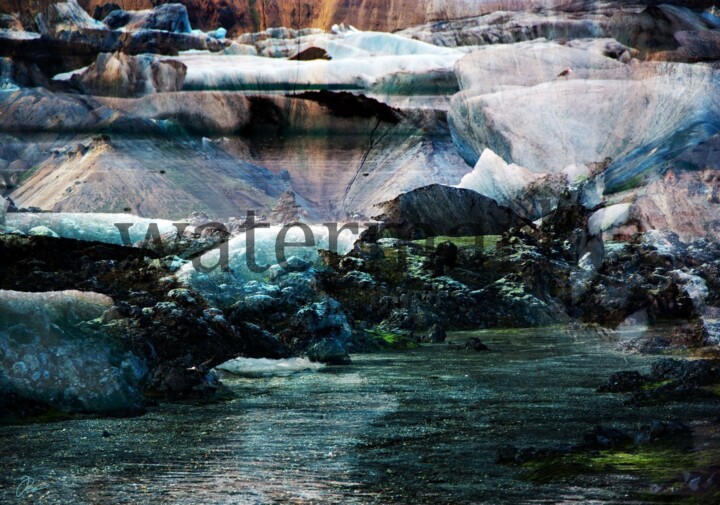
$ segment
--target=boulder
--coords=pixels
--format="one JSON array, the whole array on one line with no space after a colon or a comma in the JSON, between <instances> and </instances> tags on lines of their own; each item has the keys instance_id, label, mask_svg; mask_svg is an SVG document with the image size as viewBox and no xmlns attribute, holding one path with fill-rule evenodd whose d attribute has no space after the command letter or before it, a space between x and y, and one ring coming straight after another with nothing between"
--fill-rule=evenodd
<instances>
[{"instance_id":1,"label":"boulder","mask_svg":"<svg viewBox=\"0 0 720 505\"><path fill-rule=\"evenodd\" d=\"M99 412L109 414L141 413L143 405L140 389L148 369L143 359L116 347L100 332L86 322L100 317L112 304L112 299L96 293L73 291L30 293L0 290L0 402L12 411L13 404L8 405L8 397L17 406L20 399L65 411Z\"/></svg>"},{"instance_id":2,"label":"boulder","mask_svg":"<svg viewBox=\"0 0 720 505\"><path fill-rule=\"evenodd\" d=\"M92 18L98 21L103 21L109 14L115 11L121 10L121 8L118 4L112 3L108 3L104 4L95 6L92 12Z\"/></svg>"},{"instance_id":3,"label":"boulder","mask_svg":"<svg viewBox=\"0 0 720 505\"><path fill-rule=\"evenodd\" d=\"M636 371L620 371L612 374L608 380L598 388L598 392L632 392L640 389L650 381L648 377L643 375Z\"/></svg>"},{"instance_id":4,"label":"boulder","mask_svg":"<svg viewBox=\"0 0 720 505\"><path fill-rule=\"evenodd\" d=\"M443 326L435 324L430 329L427 335L427 341L434 343L441 343L445 341L446 337L446 332Z\"/></svg>"},{"instance_id":5,"label":"boulder","mask_svg":"<svg viewBox=\"0 0 720 505\"><path fill-rule=\"evenodd\" d=\"M347 365L351 363L350 357L341 343L334 339L325 339L311 345L306 352L307 356L311 361L333 365Z\"/></svg>"},{"instance_id":6,"label":"boulder","mask_svg":"<svg viewBox=\"0 0 720 505\"><path fill-rule=\"evenodd\" d=\"M687 8L679 5L651 5L639 13L619 11L615 13L609 23L609 30L614 38L622 43L639 50L643 58L652 59L662 59L674 61L700 61L704 59L717 59L720 55L716 46L718 33L711 32L712 24L706 19Z\"/></svg>"},{"instance_id":7,"label":"boulder","mask_svg":"<svg viewBox=\"0 0 720 505\"><path fill-rule=\"evenodd\" d=\"M383 213L373 218L384 223L384 228L393 236L406 239L414 239L437 236L497 235L513 227L522 227L527 223L511 210L500 206L493 200L474 191L435 184L417 189L401 195L392 200L376 205Z\"/></svg>"},{"instance_id":8,"label":"boulder","mask_svg":"<svg viewBox=\"0 0 720 505\"><path fill-rule=\"evenodd\" d=\"M61 34L63 32L78 32L84 30L107 30L106 26L90 17L78 4L76 0L69 0L65 2L50 3L47 8L37 14L35 20L38 30L41 34L53 36Z\"/></svg>"},{"instance_id":9,"label":"boulder","mask_svg":"<svg viewBox=\"0 0 720 505\"><path fill-rule=\"evenodd\" d=\"M341 343L347 342L351 335L351 329L346 317L339 303L331 298L327 300L310 304L300 309L293 318L291 326L294 330L304 336L313 338L322 337L336 340Z\"/></svg>"},{"instance_id":10,"label":"boulder","mask_svg":"<svg viewBox=\"0 0 720 505\"><path fill-rule=\"evenodd\" d=\"M114 10L110 12L108 16L103 19L103 23L112 29L124 28L126 31L157 30L175 33L191 33L191 28L187 10L183 4L177 3L159 5L151 10L133 11Z\"/></svg>"},{"instance_id":11,"label":"boulder","mask_svg":"<svg viewBox=\"0 0 720 505\"><path fill-rule=\"evenodd\" d=\"M184 64L173 60L162 60L150 55L131 56L123 53L101 53L94 64L81 73L73 76L72 82L87 94L104 96L137 97L157 92L168 92L181 91L187 70Z\"/></svg>"}]
</instances>

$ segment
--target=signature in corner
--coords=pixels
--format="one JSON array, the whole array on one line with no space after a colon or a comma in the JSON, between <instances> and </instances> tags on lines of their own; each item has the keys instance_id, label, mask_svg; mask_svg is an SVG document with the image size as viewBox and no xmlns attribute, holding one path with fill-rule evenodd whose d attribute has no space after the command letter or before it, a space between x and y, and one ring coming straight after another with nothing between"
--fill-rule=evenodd
<instances>
[{"instance_id":1,"label":"signature in corner","mask_svg":"<svg viewBox=\"0 0 720 505\"><path fill-rule=\"evenodd\" d=\"M16 489L16 497L20 498L21 497L29 495L33 493L47 488L47 486L36 486L35 483L36 482L34 478L27 476L23 476L20 481Z\"/></svg>"}]
</instances>

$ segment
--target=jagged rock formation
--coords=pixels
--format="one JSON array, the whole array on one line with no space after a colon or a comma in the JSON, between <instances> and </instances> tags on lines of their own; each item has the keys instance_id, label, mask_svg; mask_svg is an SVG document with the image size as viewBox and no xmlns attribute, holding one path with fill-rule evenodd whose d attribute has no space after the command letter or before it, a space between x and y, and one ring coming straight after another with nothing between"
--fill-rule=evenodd
<instances>
[{"instance_id":1,"label":"jagged rock formation","mask_svg":"<svg viewBox=\"0 0 720 505\"><path fill-rule=\"evenodd\" d=\"M270 224L276 224L283 225L299 221L300 215L299 210L299 206L296 200L295 192L289 191L281 195L277 205L272 211L269 217Z\"/></svg>"},{"instance_id":2,"label":"jagged rock formation","mask_svg":"<svg viewBox=\"0 0 720 505\"><path fill-rule=\"evenodd\" d=\"M157 92L169 92L180 91L183 85L187 69L181 62L166 59L162 60L150 55L129 56L122 53L101 53L96 62L81 73L73 75L72 83L88 95L127 97L135 97Z\"/></svg>"},{"instance_id":3,"label":"jagged rock formation","mask_svg":"<svg viewBox=\"0 0 720 505\"><path fill-rule=\"evenodd\" d=\"M36 65L48 78L58 73L77 69L91 64L99 53L122 51L128 54L152 53L159 54L175 54L179 51L194 49L220 51L231 43L201 34L191 34L182 10L178 14L178 7L164 7L139 15L138 22L130 31L111 30L104 24L92 18L73 0L65 2L46 1L17 2L6 0L0 2L0 12L13 17L12 30L0 29L0 56L11 57L16 64ZM174 31L150 30L143 29L151 26L174 29Z\"/></svg>"}]
</instances>

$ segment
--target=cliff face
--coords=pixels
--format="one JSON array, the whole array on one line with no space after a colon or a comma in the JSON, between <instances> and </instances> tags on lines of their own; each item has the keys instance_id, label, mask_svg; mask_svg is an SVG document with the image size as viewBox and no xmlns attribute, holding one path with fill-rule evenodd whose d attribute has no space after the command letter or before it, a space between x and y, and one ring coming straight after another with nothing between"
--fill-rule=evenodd
<instances>
[{"instance_id":1,"label":"cliff face","mask_svg":"<svg viewBox=\"0 0 720 505\"><path fill-rule=\"evenodd\" d=\"M350 24L362 30L393 31L430 21L480 15L498 9L516 8L523 2L519 0L430 0L419 4L416 0L173 0L187 6L192 27L208 30L221 26L229 30L231 34L254 31L280 26L300 28L313 27L328 29L334 24ZM79 0L80 5L92 14L95 8L111 1L126 10L147 9L161 3L172 3L172 0ZM576 0L550 0L545 4L560 5L571 4Z\"/></svg>"}]
</instances>

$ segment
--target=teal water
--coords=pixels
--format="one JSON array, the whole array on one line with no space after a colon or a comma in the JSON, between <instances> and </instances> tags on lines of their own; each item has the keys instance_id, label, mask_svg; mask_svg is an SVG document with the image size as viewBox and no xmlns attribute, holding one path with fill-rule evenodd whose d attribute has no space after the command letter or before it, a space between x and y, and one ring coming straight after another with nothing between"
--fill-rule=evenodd
<instances>
[{"instance_id":1,"label":"teal water","mask_svg":"<svg viewBox=\"0 0 720 505\"><path fill-rule=\"evenodd\" d=\"M595 424L632 425L652 419L696 419L713 415L708 405L690 403L644 408L622 406L622 396L597 394L594 389L614 370L647 368L651 359L613 352L613 344L588 336L573 336L561 329L494 331L454 334L451 338L459 342L478 334L493 352L452 351L440 344L405 352L353 356L352 366L280 377L226 380L238 399L213 405L163 404L140 418L89 420L0 427L0 503L104 503L176 504L354 503L627 503L630 491L650 487L636 477L619 475L586 477L542 486L520 479L520 469L494 464L495 450L505 444L544 446L576 441ZM24 475L32 478L39 490L16 498L16 489Z\"/></svg>"}]
</instances>

